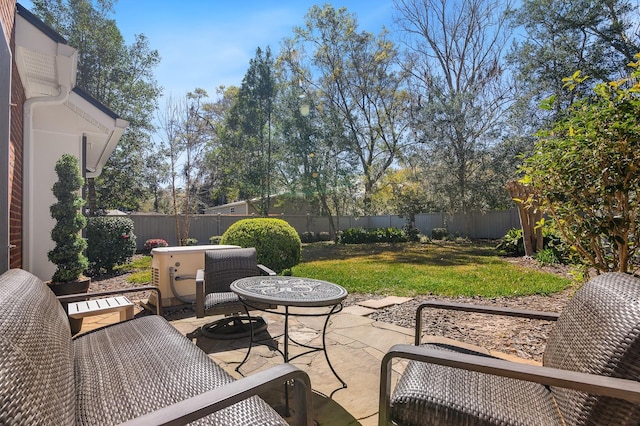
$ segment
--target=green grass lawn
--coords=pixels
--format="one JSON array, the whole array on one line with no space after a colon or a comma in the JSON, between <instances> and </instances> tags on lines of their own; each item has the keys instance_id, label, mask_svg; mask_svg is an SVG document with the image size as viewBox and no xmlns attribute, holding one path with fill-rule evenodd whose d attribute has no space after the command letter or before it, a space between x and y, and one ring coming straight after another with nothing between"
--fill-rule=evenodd
<instances>
[{"instance_id":1,"label":"green grass lawn","mask_svg":"<svg viewBox=\"0 0 640 426\"><path fill-rule=\"evenodd\" d=\"M404 243L397 244L340 245L326 244L306 245L303 249L302 262L291 270L293 275L321 279L340 284L351 293L368 293L410 296L430 294L450 296L478 296L489 297L540 294L544 295L560 291L572 284L571 280L557 275L519 266L508 262L498 255L493 245L479 243L467 244L453 243L431 244Z\"/></svg>"},{"instance_id":2,"label":"green grass lawn","mask_svg":"<svg viewBox=\"0 0 640 426\"><path fill-rule=\"evenodd\" d=\"M302 255L302 262L292 269L293 275L320 279L340 284L351 293L367 293L409 296L432 294L450 296L479 296L488 297L548 294L560 291L572 284L571 280L549 273L519 266L508 262L497 253L492 244L475 242L471 244L456 243L426 244L413 243L346 245L324 243L304 245ZM116 268L124 272L132 272L127 281L132 284L143 284L151 282L151 256L143 256L126 265Z\"/></svg>"},{"instance_id":3,"label":"green grass lawn","mask_svg":"<svg viewBox=\"0 0 640 426\"><path fill-rule=\"evenodd\" d=\"M114 269L124 273L132 273L127 278L127 282L135 285L150 284L152 279L151 268L151 264L152 256L143 256L135 258L132 262L125 265L116 266Z\"/></svg>"}]
</instances>

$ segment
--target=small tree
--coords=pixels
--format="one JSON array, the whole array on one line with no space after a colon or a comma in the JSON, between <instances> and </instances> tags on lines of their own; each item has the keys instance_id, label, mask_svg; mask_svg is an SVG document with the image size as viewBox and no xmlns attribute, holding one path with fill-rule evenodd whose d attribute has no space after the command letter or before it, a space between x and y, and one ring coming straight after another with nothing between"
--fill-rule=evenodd
<instances>
[{"instance_id":1,"label":"small tree","mask_svg":"<svg viewBox=\"0 0 640 426\"><path fill-rule=\"evenodd\" d=\"M58 266L52 278L52 282L68 282L76 280L81 276L89 264L84 253L87 247L86 240L80 236L80 232L86 225L86 219L80 211L84 203L79 193L84 181L79 168L78 160L74 155L64 154L56 163L55 168L58 178L52 189L54 195L58 201L50 207L51 216L57 221L51 232L51 238L56 244L55 248L48 252L48 259Z\"/></svg>"},{"instance_id":2,"label":"small tree","mask_svg":"<svg viewBox=\"0 0 640 426\"><path fill-rule=\"evenodd\" d=\"M541 133L533 156L527 159L523 168L526 174L523 183L532 185L543 209L553 218L564 239L575 247L582 257L599 272L604 271L632 272L638 265L633 264L640 235L639 201L640 179L640 93L640 62L630 64L634 70L627 78L596 85L591 96L573 103L552 129ZM570 91L585 80L577 71L572 77L564 79Z\"/></svg>"}]
</instances>

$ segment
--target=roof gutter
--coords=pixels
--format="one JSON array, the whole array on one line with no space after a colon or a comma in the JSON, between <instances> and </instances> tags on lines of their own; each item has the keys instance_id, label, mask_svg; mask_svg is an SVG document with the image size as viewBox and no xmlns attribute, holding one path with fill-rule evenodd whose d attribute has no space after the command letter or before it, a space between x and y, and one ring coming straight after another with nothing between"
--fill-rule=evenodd
<instances>
[{"instance_id":1,"label":"roof gutter","mask_svg":"<svg viewBox=\"0 0 640 426\"><path fill-rule=\"evenodd\" d=\"M33 113L36 106L62 104L68 100L71 89L71 85L75 76L71 76L70 72L75 69L77 58L77 51L66 44L58 43L56 59L56 72L58 79L58 94L54 96L43 96L33 97L26 100L23 107L23 142L24 156L23 193L24 212L32 212L34 192L33 183L33 158L34 154L33 139ZM33 248L35 244L35 237L31 235L34 225L35 215L27 213L26 218L28 223L23 228L23 268L30 271L32 267L31 263L34 258Z\"/></svg>"}]
</instances>

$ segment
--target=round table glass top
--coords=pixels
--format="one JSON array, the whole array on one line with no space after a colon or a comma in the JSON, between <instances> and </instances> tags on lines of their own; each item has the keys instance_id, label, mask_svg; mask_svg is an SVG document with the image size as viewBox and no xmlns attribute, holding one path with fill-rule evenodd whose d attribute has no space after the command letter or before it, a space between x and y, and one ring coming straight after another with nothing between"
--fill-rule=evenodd
<instances>
[{"instance_id":1,"label":"round table glass top","mask_svg":"<svg viewBox=\"0 0 640 426\"><path fill-rule=\"evenodd\" d=\"M344 288L331 282L301 277L281 276L258 276L244 278L234 281L231 285L231 290L242 298L259 302L267 302L285 306L325 306L334 305L342 301L348 294Z\"/></svg>"}]
</instances>

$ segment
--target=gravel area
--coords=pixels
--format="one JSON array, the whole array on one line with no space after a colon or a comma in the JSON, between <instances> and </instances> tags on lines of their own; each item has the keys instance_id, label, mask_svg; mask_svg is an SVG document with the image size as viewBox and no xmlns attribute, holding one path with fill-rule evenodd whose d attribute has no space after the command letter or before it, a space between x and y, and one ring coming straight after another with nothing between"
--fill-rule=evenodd
<instances>
[{"instance_id":1,"label":"gravel area","mask_svg":"<svg viewBox=\"0 0 640 426\"><path fill-rule=\"evenodd\" d=\"M443 336L529 359L540 361L549 332L553 326L552 322L496 316L433 309L424 312L423 327L427 334ZM421 295L408 302L377 310L368 318L408 328L414 328L416 307L424 300L436 300L462 303L487 304L531 310L558 312L562 310L575 291L576 287L571 287L562 292L546 296L537 295L520 297L485 298L477 297L447 297L431 295ZM98 277L92 279L90 291L109 290L133 286L126 281L128 274ZM346 307L365 300L383 298L383 295L363 294L351 294L343 301ZM535 261L523 258L510 260L524 266L539 269ZM148 294L144 292L128 294L131 300L147 299ZM565 269L551 268L550 272L566 275Z\"/></svg>"}]
</instances>

